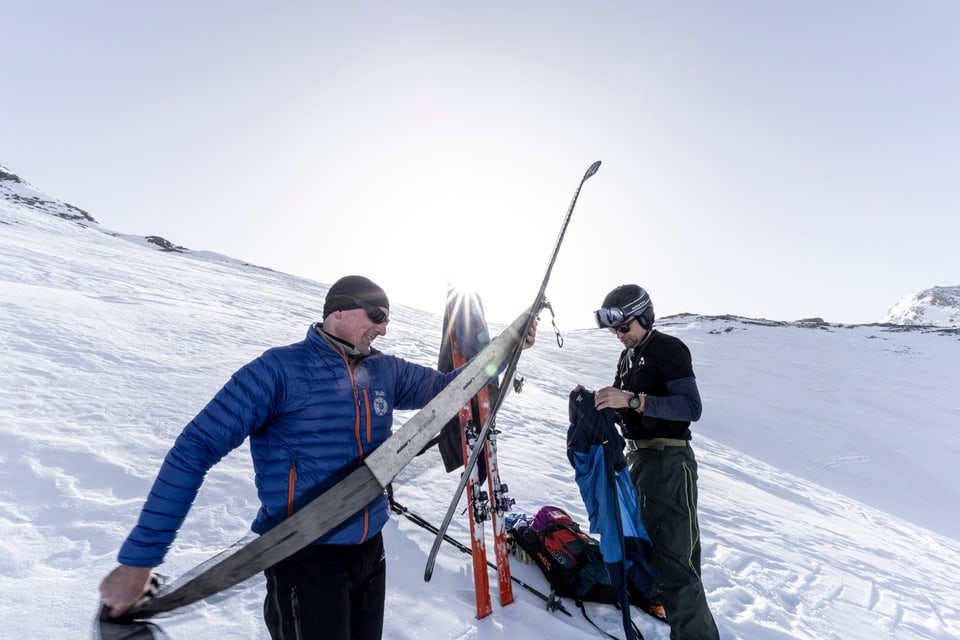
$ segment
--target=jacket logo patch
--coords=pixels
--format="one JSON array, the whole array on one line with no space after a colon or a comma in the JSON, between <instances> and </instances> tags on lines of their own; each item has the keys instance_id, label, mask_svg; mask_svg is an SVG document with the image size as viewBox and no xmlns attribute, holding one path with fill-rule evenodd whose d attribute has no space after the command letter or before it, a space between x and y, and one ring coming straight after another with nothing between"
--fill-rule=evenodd
<instances>
[{"instance_id":1,"label":"jacket logo patch","mask_svg":"<svg viewBox=\"0 0 960 640\"><path fill-rule=\"evenodd\" d=\"M385 397L385 391L374 391L373 409L375 414L378 416L383 416L387 414L389 407Z\"/></svg>"}]
</instances>

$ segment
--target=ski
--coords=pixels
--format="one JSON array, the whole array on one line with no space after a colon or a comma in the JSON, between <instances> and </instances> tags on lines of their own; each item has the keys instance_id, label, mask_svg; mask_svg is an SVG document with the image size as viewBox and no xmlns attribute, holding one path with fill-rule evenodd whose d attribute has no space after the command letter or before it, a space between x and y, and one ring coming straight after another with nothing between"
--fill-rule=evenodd
<instances>
[{"instance_id":1,"label":"ski","mask_svg":"<svg viewBox=\"0 0 960 640\"><path fill-rule=\"evenodd\" d=\"M534 320L544 305L544 295L555 263L580 192L586 180L595 174L602 163L596 160L586 171L575 192L568 208L539 289L530 308L530 313L520 335L526 336L533 324ZM424 581L430 581L443 534L445 534L462 495L470 473L476 464L482 449L477 447L471 454L465 465L465 471L450 503L428 557L424 573ZM509 364L504 374L501 390L485 421L478 437L479 441L484 441L495 419L496 414L513 384L522 344L517 344L509 358Z\"/></svg>"},{"instance_id":2,"label":"ski","mask_svg":"<svg viewBox=\"0 0 960 640\"><path fill-rule=\"evenodd\" d=\"M515 501L507 495L508 491L507 485L501 481L497 448L497 431L493 422L483 443L487 476L490 509L493 531L494 548L498 573L498 584L501 607L513 602L508 545L504 518ZM475 356L480 347L484 346L489 339L485 317L479 297L471 295L468 301L467 317L472 318L471 332L482 341L463 351L465 360ZM499 386L490 384L480 390L476 398L476 411L477 425L486 424L491 412L490 393L499 393Z\"/></svg>"},{"instance_id":3,"label":"ski","mask_svg":"<svg viewBox=\"0 0 960 640\"><path fill-rule=\"evenodd\" d=\"M509 558L509 549L504 518L515 501L507 495L508 491L507 485L501 482L496 441L497 433L495 426L490 429L484 442L486 449L487 478L491 500L491 514L493 531L494 549L498 571L498 583L501 607L513 602ZM488 391L485 387L478 393L479 417L480 424L485 424L491 410Z\"/></svg>"},{"instance_id":4,"label":"ski","mask_svg":"<svg viewBox=\"0 0 960 640\"><path fill-rule=\"evenodd\" d=\"M510 578L509 555L503 518L513 501L507 496L507 486L500 481L496 444L496 429L490 429L487 439L480 441L478 434L490 411L490 392L497 393L497 386L491 383L480 390L475 398L461 410L460 418L463 461L467 461L475 447L483 447L481 454L488 489L484 492L479 464L470 469L466 489L467 510L470 515L470 528L473 547L473 559L478 618L482 618L491 612L488 578L486 568L485 522L491 520L498 575L499 600L502 607L513 602L512 584ZM462 366L490 341L481 300L472 292L451 290L448 294L444 323L444 340L442 344L441 368Z\"/></svg>"},{"instance_id":5,"label":"ski","mask_svg":"<svg viewBox=\"0 0 960 640\"><path fill-rule=\"evenodd\" d=\"M190 571L183 577L160 589L157 595L126 616L124 620L143 620L161 613L175 610L218 593L259 573L321 537L383 493L390 482L461 407L490 381L490 371L498 370L514 350L520 349L531 321L530 311L526 310L475 358L469 362L448 386L367 457L363 465L280 524L231 553L222 554Z\"/></svg>"},{"instance_id":6,"label":"ski","mask_svg":"<svg viewBox=\"0 0 960 640\"><path fill-rule=\"evenodd\" d=\"M492 613L486 555L484 525L490 514L489 494L484 491L480 476L480 469L478 464L469 472L465 489L472 551L473 572L477 618L482 619ZM469 330L472 319L468 309L465 313L461 305L464 301L451 291L448 296L444 319L444 333L441 345L440 369L455 368L463 365L466 361L463 345L468 344L471 338L477 338L476 334ZM463 461L468 460L474 448L487 446L477 439L477 407L479 394L461 407L458 416Z\"/></svg>"}]
</instances>

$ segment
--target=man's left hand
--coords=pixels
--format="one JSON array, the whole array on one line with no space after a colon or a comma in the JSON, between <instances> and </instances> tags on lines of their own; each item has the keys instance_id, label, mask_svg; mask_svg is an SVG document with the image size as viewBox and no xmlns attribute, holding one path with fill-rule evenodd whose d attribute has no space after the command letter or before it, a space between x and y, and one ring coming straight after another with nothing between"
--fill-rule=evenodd
<instances>
[{"instance_id":1,"label":"man's left hand","mask_svg":"<svg viewBox=\"0 0 960 640\"><path fill-rule=\"evenodd\" d=\"M616 409L628 407L629 400L633 396L632 392L619 389L615 387L606 387L597 391L595 395L595 405L597 409L613 408Z\"/></svg>"},{"instance_id":2,"label":"man's left hand","mask_svg":"<svg viewBox=\"0 0 960 640\"><path fill-rule=\"evenodd\" d=\"M538 323L538 319L534 318L529 330L525 338L524 343L522 348L527 349L533 346L535 342Z\"/></svg>"}]
</instances>

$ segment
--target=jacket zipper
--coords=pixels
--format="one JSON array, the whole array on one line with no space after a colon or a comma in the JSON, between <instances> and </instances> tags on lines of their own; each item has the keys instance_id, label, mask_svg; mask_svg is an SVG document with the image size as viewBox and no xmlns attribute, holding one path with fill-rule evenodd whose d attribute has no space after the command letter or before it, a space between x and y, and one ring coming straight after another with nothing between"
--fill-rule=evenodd
<instances>
[{"instance_id":1,"label":"jacket zipper","mask_svg":"<svg viewBox=\"0 0 960 640\"><path fill-rule=\"evenodd\" d=\"M354 395L356 411L355 433L359 454L359 465L363 466L364 450L361 432L361 419L364 413L364 407L367 417L367 439L369 443L371 435L370 429L369 414L370 408L365 389L363 389L363 399L357 388L353 370L348 359L342 354L340 354L346 366L350 380ZM363 510L363 530L360 541L361 543L365 541L369 532L369 506L365 506ZM290 507L292 510L292 502Z\"/></svg>"},{"instance_id":2,"label":"jacket zipper","mask_svg":"<svg viewBox=\"0 0 960 640\"><path fill-rule=\"evenodd\" d=\"M295 486L297 477L296 460L291 460L288 478L288 495L287 516L289 517L293 515L294 511L294 506Z\"/></svg>"}]
</instances>

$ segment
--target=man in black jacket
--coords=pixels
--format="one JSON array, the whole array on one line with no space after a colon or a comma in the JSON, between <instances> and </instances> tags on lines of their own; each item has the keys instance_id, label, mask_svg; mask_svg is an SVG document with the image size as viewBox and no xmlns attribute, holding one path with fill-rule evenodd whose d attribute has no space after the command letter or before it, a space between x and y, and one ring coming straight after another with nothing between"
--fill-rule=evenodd
<instances>
[{"instance_id":1,"label":"man in black jacket","mask_svg":"<svg viewBox=\"0 0 960 640\"><path fill-rule=\"evenodd\" d=\"M671 628L671 640L718 640L718 630L709 609L701 580L701 548L697 515L697 464L690 443L690 423L700 418L702 407L689 350L681 340L653 329L654 311L649 295L637 284L620 285L607 295L595 316L598 326L612 331L625 347L619 359L613 386L600 389L596 394L597 409L612 408L620 410L627 448L626 452L631 478L641 500L641 518L653 542L655 565L660 574L658 588L667 621Z\"/></svg>"}]
</instances>

